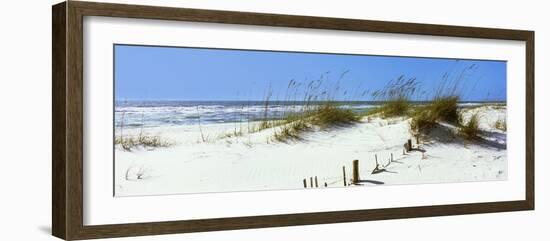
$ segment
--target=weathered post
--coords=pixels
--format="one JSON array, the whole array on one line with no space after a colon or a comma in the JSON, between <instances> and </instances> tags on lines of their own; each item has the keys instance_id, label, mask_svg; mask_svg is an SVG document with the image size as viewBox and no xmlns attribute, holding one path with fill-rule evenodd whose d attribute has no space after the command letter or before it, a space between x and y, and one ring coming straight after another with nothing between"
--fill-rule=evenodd
<instances>
[{"instance_id":1,"label":"weathered post","mask_svg":"<svg viewBox=\"0 0 550 241\"><path fill-rule=\"evenodd\" d=\"M316 175L315 178L315 187L318 188L318 180Z\"/></svg>"},{"instance_id":2,"label":"weathered post","mask_svg":"<svg viewBox=\"0 0 550 241\"><path fill-rule=\"evenodd\" d=\"M354 160L353 163L353 176L352 180L353 184L355 184L359 183L359 165L358 160Z\"/></svg>"},{"instance_id":3,"label":"weathered post","mask_svg":"<svg viewBox=\"0 0 550 241\"><path fill-rule=\"evenodd\" d=\"M343 176L344 186L347 186L346 177L345 166L342 167L343 172Z\"/></svg>"},{"instance_id":4,"label":"weathered post","mask_svg":"<svg viewBox=\"0 0 550 241\"><path fill-rule=\"evenodd\" d=\"M307 188L307 182L305 178L304 177L303 182L304 188Z\"/></svg>"},{"instance_id":5,"label":"weathered post","mask_svg":"<svg viewBox=\"0 0 550 241\"><path fill-rule=\"evenodd\" d=\"M412 150L412 143L411 139L408 139L407 144L407 152L413 151Z\"/></svg>"},{"instance_id":6,"label":"weathered post","mask_svg":"<svg viewBox=\"0 0 550 241\"><path fill-rule=\"evenodd\" d=\"M310 177L310 187L313 188L313 179L314 178Z\"/></svg>"}]
</instances>

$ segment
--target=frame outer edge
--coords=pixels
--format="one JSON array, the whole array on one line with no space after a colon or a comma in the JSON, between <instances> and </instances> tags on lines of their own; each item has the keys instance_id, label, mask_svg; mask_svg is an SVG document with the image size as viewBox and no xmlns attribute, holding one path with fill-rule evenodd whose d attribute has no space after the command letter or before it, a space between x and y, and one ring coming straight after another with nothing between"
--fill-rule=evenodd
<instances>
[{"instance_id":1,"label":"frame outer edge","mask_svg":"<svg viewBox=\"0 0 550 241\"><path fill-rule=\"evenodd\" d=\"M535 210L535 31L529 31L525 41L526 41L526 102L527 106L526 121L527 124L526 129L526 201L530 210Z\"/></svg>"},{"instance_id":2,"label":"frame outer edge","mask_svg":"<svg viewBox=\"0 0 550 241\"><path fill-rule=\"evenodd\" d=\"M66 82L66 174L67 181L66 186L67 205L66 203L67 240L73 240L82 239L82 231L84 230L83 219L83 205L84 200L83 195L83 174L83 114L84 112L83 91L83 17L82 8L74 1L66 1L66 52L67 50L66 71L67 75Z\"/></svg>"},{"instance_id":3,"label":"frame outer edge","mask_svg":"<svg viewBox=\"0 0 550 241\"><path fill-rule=\"evenodd\" d=\"M341 18L313 16L278 14L270 13L235 11L200 9L172 7L149 5L141 5L84 1L70 1L71 5L80 9L84 15L112 17L137 18L163 20L186 21L213 23L221 23L278 27L306 28L332 30L357 31L437 36L450 37L477 38L484 38L508 40L518 40L523 41L529 36L531 31L510 29L465 26L419 23Z\"/></svg>"},{"instance_id":4,"label":"frame outer edge","mask_svg":"<svg viewBox=\"0 0 550 241\"><path fill-rule=\"evenodd\" d=\"M67 222L66 215L67 205L66 156L66 3L64 2L52 6L52 201L52 235L62 239L67 238Z\"/></svg>"},{"instance_id":5,"label":"frame outer edge","mask_svg":"<svg viewBox=\"0 0 550 241\"><path fill-rule=\"evenodd\" d=\"M534 32L530 31L408 23L301 16L191 9L102 3L71 1L67 1L54 6L52 12L52 53L53 113L52 156L53 160L52 181L52 235L68 240L149 235L274 227L406 218L529 210L534 208ZM143 223L88 226L83 226L83 65L83 16L102 16L206 22L327 29L427 35L518 40L526 42L527 127L526 154L526 200L466 204L344 211L226 218Z\"/></svg>"}]
</instances>

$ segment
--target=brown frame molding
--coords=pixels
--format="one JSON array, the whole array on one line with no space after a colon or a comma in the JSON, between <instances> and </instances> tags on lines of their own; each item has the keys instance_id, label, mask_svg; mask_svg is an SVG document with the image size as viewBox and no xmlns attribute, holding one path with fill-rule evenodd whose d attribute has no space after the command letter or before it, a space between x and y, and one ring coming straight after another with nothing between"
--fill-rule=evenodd
<instances>
[{"instance_id":1,"label":"brown frame molding","mask_svg":"<svg viewBox=\"0 0 550 241\"><path fill-rule=\"evenodd\" d=\"M438 216L528 210L534 210L534 31L468 27L379 21L254 13L161 7L88 2L68 1L52 6L52 13L52 169L52 234L57 237L68 240L179 233L302 225ZM467 204L410 207L275 215L143 223L88 226L83 226L83 45L83 16L99 16L187 21L253 25L290 27L392 33L526 41L526 47L526 187L525 200Z\"/></svg>"}]
</instances>

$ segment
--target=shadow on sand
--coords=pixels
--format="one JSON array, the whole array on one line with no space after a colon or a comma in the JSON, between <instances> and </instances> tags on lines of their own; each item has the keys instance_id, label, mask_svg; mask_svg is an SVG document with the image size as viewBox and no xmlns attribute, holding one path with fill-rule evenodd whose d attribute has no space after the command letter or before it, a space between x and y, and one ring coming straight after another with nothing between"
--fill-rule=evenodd
<instances>
[{"instance_id":1,"label":"shadow on sand","mask_svg":"<svg viewBox=\"0 0 550 241\"><path fill-rule=\"evenodd\" d=\"M457 127L446 123L445 125L439 124L430 131L427 136L430 141L434 141L439 143L454 144L463 146L465 143L465 140L455 134ZM498 140L502 140L506 142L506 134L492 131L485 131L481 130L481 137L477 140L470 141L466 142L469 145L477 145L486 148L492 148L500 150L506 150L506 143L500 143L499 144ZM488 139L489 136L495 139L495 140ZM431 146L429 143L424 146Z\"/></svg>"},{"instance_id":2,"label":"shadow on sand","mask_svg":"<svg viewBox=\"0 0 550 241\"><path fill-rule=\"evenodd\" d=\"M385 184L385 183L381 181L371 180L360 180L354 185L361 185L370 184L381 185Z\"/></svg>"}]
</instances>

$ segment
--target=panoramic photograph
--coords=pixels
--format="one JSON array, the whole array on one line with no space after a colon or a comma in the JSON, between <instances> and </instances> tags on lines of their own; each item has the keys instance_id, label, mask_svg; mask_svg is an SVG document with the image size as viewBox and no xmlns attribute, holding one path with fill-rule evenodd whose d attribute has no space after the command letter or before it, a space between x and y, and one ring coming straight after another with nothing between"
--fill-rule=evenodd
<instances>
[{"instance_id":1,"label":"panoramic photograph","mask_svg":"<svg viewBox=\"0 0 550 241\"><path fill-rule=\"evenodd\" d=\"M346 54L133 45L115 44L114 49L114 107L113 111L114 195L118 197L131 196L331 188L368 188L398 185L499 181L507 180L507 108L506 101L506 61Z\"/></svg>"}]
</instances>

